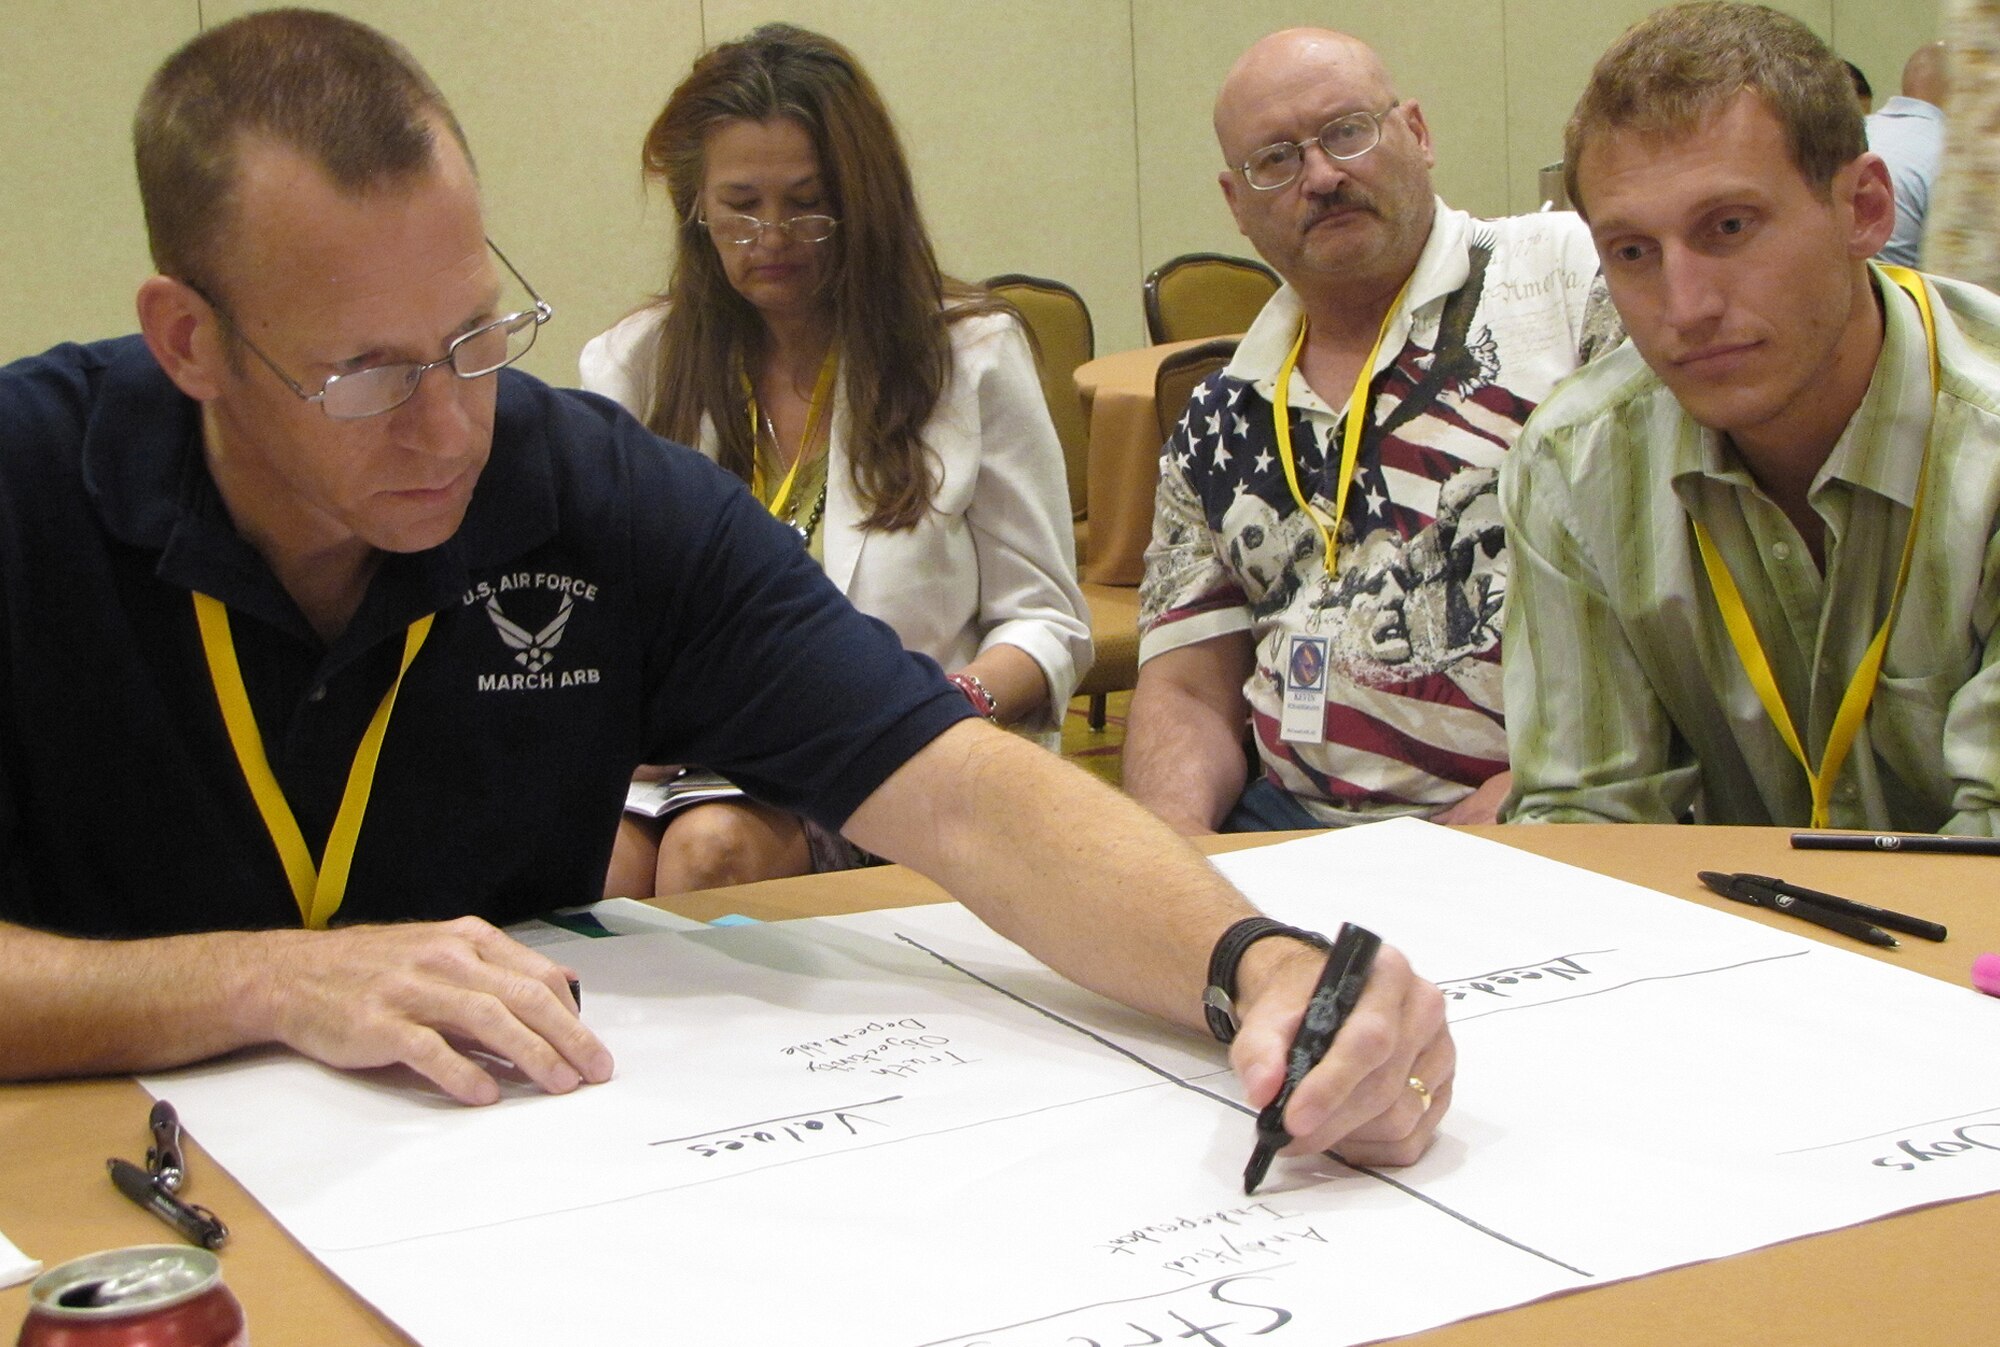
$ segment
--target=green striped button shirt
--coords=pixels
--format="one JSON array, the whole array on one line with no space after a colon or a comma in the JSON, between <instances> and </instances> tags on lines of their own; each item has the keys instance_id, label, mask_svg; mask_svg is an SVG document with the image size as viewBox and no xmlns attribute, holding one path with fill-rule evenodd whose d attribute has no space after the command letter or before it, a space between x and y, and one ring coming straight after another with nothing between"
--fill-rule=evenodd
<instances>
[{"instance_id":1,"label":"green striped button shirt","mask_svg":"<svg viewBox=\"0 0 2000 1347\"><path fill-rule=\"evenodd\" d=\"M1884 345L1869 391L1811 487L1808 501L1826 525L1824 575L1794 526L1758 486L1723 439L1693 422L1629 344L1576 374L1535 413L1502 469L1501 494L1513 563L1504 626L1506 705L1514 783L1508 814L1520 821L1675 821L1806 826L1812 809L1809 781L1766 714L1728 636L1694 541L1691 517L1701 519L1735 579L1807 752L1817 765L1842 696L1891 599L1930 427L1923 513L1908 583L1873 700L1832 792L1830 827L1995 834L2000 828L2000 648L1993 641L2000 599L2000 296L1928 276L1943 372L1933 415L1926 344L1916 304L1877 273L1886 316Z\"/></svg>"}]
</instances>

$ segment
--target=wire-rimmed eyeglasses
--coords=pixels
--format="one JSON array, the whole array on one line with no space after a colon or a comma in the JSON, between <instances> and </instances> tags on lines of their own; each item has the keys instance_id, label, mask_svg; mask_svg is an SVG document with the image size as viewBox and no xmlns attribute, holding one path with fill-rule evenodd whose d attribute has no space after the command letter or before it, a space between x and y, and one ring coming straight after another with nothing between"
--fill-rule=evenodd
<instances>
[{"instance_id":1,"label":"wire-rimmed eyeglasses","mask_svg":"<svg viewBox=\"0 0 2000 1347\"><path fill-rule=\"evenodd\" d=\"M706 228L717 243L751 245L760 242L767 230L776 230L788 241L810 244L822 243L830 239L839 223L838 218L822 214L795 215L786 219L766 221L747 214L729 213L709 217L697 216L694 222Z\"/></svg>"},{"instance_id":2,"label":"wire-rimmed eyeglasses","mask_svg":"<svg viewBox=\"0 0 2000 1347\"><path fill-rule=\"evenodd\" d=\"M193 287L244 345L300 399L318 404L324 414L335 420L358 420L389 412L411 399L427 371L446 366L459 379L470 380L490 375L522 358L533 345L539 327L552 317L553 307L541 298L490 238L486 243L533 300L533 308L503 315L451 340L443 357L435 361L389 363L328 377L318 392L310 392L252 342L223 306L198 287Z\"/></svg>"},{"instance_id":3,"label":"wire-rimmed eyeglasses","mask_svg":"<svg viewBox=\"0 0 2000 1347\"><path fill-rule=\"evenodd\" d=\"M1284 187L1294 181L1302 171L1306 146L1316 142L1329 158L1341 161L1351 160L1367 154L1380 143L1382 120L1400 104L1398 99L1380 112L1358 111L1334 119L1325 124L1312 139L1293 142L1277 142L1254 151L1238 168L1254 190L1271 191Z\"/></svg>"}]
</instances>

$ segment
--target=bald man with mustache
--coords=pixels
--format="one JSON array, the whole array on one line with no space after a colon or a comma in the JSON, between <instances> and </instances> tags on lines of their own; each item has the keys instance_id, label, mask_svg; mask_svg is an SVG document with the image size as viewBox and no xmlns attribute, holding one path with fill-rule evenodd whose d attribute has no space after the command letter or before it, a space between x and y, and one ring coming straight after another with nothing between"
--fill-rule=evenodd
<instances>
[{"instance_id":1,"label":"bald man with mustache","mask_svg":"<svg viewBox=\"0 0 2000 1347\"><path fill-rule=\"evenodd\" d=\"M1497 603L1507 584L1504 547L1479 548L1477 575L1448 577L1436 566L1398 565L1441 550L1455 517L1493 494L1496 469L1528 415L1562 377L1620 337L1586 228L1568 211L1483 221L1447 206L1433 191L1434 142L1419 101L1398 88L1377 54L1357 38L1323 29L1287 29L1256 42L1228 72L1214 107L1221 189L1240 231L1284 280L1224 369L1198 387L1164 452L1142 598L1141 666L1124 755L1126 789L1185 833L1325 826L1416 814L1449 823L1492 822L1509 783L1496 626L1461 601L1468 587ZM1367 626L1380 616L1344 573L1364 562L1430 578L1400 599L1410 646L1392 662L1376 657ZM1255 743L1254 772L1244 753L1246 725Z\"/></svg>"}]
</instances>

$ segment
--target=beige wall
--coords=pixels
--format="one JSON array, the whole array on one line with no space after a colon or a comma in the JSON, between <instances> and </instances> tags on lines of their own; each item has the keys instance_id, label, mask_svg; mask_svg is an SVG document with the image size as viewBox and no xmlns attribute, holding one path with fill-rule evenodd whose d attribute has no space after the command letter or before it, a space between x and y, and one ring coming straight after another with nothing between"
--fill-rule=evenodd
<instances>
[{"instance_id":1,"label":"beige wall","mask_svg":"<svg viewBox=\"0 0 2000 1347\"><path fill-rule=\"evenodd\" d=\"M1236 54L1259 34L1296 22L1344 26L1381 48L1404 96L1420 99L1439 147L1438 189L1452 203L1485 215L1534 207L1537 168L1559 156L1560 127L1591 62L1623 26L1653 7L1649 0L1434 0L1417 7L1335 0L1309 5L1267 0L850 0L482 0L340 0L332 6L383 27L413 49L455 104L481 163L493 236L558 310L528 366L547 379L567 383L580 345L663 281L669 224L660 197L640 191L636 147L653 114L699 48L779 16L831 33L855 49L878 81L905 135L925 208L946 267L968 279L1017 270L1065 278L1084 292L1096 319L1100 352L1141 344L1140 281L1150 267L1184 250L1244 251L1214 183L1219 163L1207 121L1215 84ZM8 308L0 359L132 328L131 293L148 268L129 160L129 116L150 69L197 30L255 6L232 0L7 0L9 57L0 67L0 288ZM1907 51L1938 32L1938 0L1780 0L1868 72L1881 97L1893 92Z\"/></svg>"}]
</instances>

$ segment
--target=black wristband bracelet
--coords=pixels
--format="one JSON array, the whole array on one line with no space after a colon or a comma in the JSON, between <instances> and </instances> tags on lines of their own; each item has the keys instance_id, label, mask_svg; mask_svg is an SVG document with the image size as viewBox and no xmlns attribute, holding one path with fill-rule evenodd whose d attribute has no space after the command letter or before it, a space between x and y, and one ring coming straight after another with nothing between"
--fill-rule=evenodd
<instances>
[{"instance_id":1,"label":"black wristband bracelet","mask_svg":"<svg viewBox=\"0 0 2000 1347\"><path fill-rule=\"evenodd\" d=\"M1227 1044L1236 1036L1238 1021L1235 1009L1238 969L1241 959L1251 944L1270 936L1285 936L1305 943L1322 952L1331 951L1331 942L1318 933L1291 926L1267 917L1251 917L1234 922L1216 942L1209 961L1207 985L1203 995L1204 1012L1210 1032L1220 1042Z\"/></svg>"}]
</instances>

